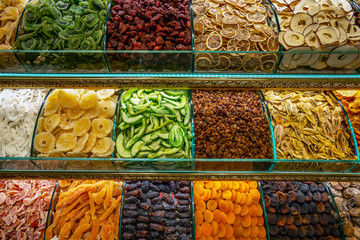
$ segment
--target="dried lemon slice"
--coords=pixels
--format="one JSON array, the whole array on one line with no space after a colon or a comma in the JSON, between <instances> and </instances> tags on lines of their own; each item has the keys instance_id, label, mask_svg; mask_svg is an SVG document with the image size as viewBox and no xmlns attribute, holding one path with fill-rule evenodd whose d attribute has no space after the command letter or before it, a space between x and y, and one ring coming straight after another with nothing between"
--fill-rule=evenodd
<instances>
[{"instance_id":1,"label":"dried lemon slice","mask_svg":"<svg viewBox=\"0 0 360 240\"><path fill-rule=\"evenodd\" d=\"M243 69L247 72L253 72L260 68L261 62L260 58L254 54L248 54L244 57L243 64Z\"/></svg>"},{"instance_id":2,"label":"dried lemon slice","mask_svg":"<svg viewBox=\"0 0 360 240\"><path fill-rule=\"evenodd\" d=\"M112 139L108 137L104 137L104 138L97 140L95 145L91 152L94 154L103 154L107 152L111 147L111 145Z\"/></svg>"},{"instance_id":3,"label":"dried lemon slice","mask_svg":"<svg viewBox=\"0 0 360 240\"><path fill-rule=\"evenodd\" d=\"M77 137L75 134L71 133L62 133L56 143L56 148L58 151L62 151L65 152L70 150L76 147L77 143Z\"/></svg>"},{"instance_id":4,"label":"dried lemon slice","mask_svg":"<svg viewBox=\"0 0 360 240\"><path fill-rule=\"evenodd\" d=\"M86 144L87 143L89 138L89 134L87 133L86 133L78 139L76 147L72 149L72 152L77 153L81 152L84 148Z\"/></svg>"},{"instance_id":5,"label":"dried lemon slice","mask_svg":"<svg viewBox=\"0 0 360 240\"><path fill-rule=\"evenodd\" d=\"M84 149L81 150L82 153L87 153L91 152L91 151L95 145L96 143L97 138L97 134L94 132L90 132L88 141L87 141L85 146Z\"/></svg>"},{"instance_id":6,"label":"dried lemon slice","mask_svg":"<svg viewBox=\"0 0 360 240\"><path fill-rule=\"evenodd\" d=\"M206 42L206 46L211 50L215 50L219 49L222 45L222 37L220 35L216 34L212 34L207 38Z\"/></svg>"},{"instance_id":7,"label":"dried lemon slice","mask_svg":"<svg viewBox=\"0 0 360 240\"><path fill-rule=\"evenodd\" d=\"M347 98L351 98L355 96L356 96L357 92L357 90L336 90L335 92L342 96L342 97Z\"/></svg>"},{"instance_id":8,"label":"dried lemon slice","mask_svg":"<svg viewBox=\"0 0 360 240\"><path fill-rule=\"evenodd\" d=\"M260 13L265 14L266 12L266 7L261 4L258 4L258 7L256 11Z\"/></svg>"},{"instance_id":9,"label":"dried lemon slice","mask_svg":"<svg viewBox=\"0 0 360 240\"><path fill-rule=\"evenodd\" d=\"M197 70L204 71L210 70L211 66L211 60L208 58L204 57L201 57L197 58L195 62L195 67L196 65Z\"/></svg>"},{"instance_id":10,"label":"dried lemon slice","mask_svg":"<svg viewBox=\"0 0 360 240\"><path fill-rule=\"evenodd\" d=\"M238 41L235 39L231 39L227 44L227 51L236 51L236 46Z\"/></svg>"},{"instance_id":11,"label":"dried lemon slice","mask_svg":"<svg viewBox=\"0 0 360 240\"><path fill-rule=\"evenodd\" d=\"M268 60L264 62L263 61L260 67L260 70L264 72L271 72L275 69L276 63L277 62L270 60Z\"/></svg>"},{"instance_id":12,"label":"dried lemon slice","mask_svg":"<svg viewBox=\"0 0 360 240\"><path fill-rule=\"evenodd\" d=\"M207 50L207 47L205 42L203 42L195 44L195 50L199 51L203 51Z\"/></svg>"},{"instance_id":13,"label":"dried lemon slice","mask_svg":"<svg viewBox=\"0 0 360 240\"><path fill-rule=\"evenodd\" d=\"M250 13L246 14L246 19L251 22L256 23L263 23L265 21L266 17L266 15L262 13L256 12L252 13Z\"/></svg>"},{"instance_id":14,"label":"dried lemon slice","mask_svg":"<svg viewBox=\"0 0 360 240\"><path fill-rule=\"evenodd\" d=\"M253 12L257 11L258 7L258 4L248 4L250 5L246 5L244 8L245 10L249 12Z\"/></svg>"},{"instance_id":15,"label":"dried lemon slice","mask_svg":"<svg viewBox=\"0 0 360 240\"><path fill-rule=\"evenodd\" d=\"M92 122L92 132L96 133L97 137L99 138L103 138L107 136L107 135L111 133L113 123L114 122L109 119L103 118L95 118Z\"/></svg>"},{"instance_id":16,"label":"dried lemon slice","mask_svg":"<svg viewBox=\"0 0 360 240\"><path fill-rule=\"evenodd\" d=\"M80 99L80 95L76 90L70 89L64 89L59 91L58 97L60 105L65 108L72 108L78 105Z\"/></svg>"},{"instance_id":17,"label":"dried lemon slice","mask_svg":"<svg viewBox=\"0 0 360 240\"><path fill-rule=\"evenodd\" d=\"M250 34L248 30L244 28L240 28L236 30L235 31L235 38L238 40L248 40L250 38Z\"/></svg>"},{"instance_id":18,"label":"dried lemon slice","mask_svg":"<svg viewBox=\"0 0 360 240\"><path fill-rule=\"evenodd\" d=\"M267 53L269 54L264 54L260 57L262 62L264 62L268 60L271 60L277 62L278 58L276 54L272 53Z\"/></svg>"},{"instance_id":19,"label":"dried lemon slice","mask_svg":"<svg viewBox=\"0 0 360 240\"><path fill-rule=\"evenodd\" d=\"M238 51L249 51L250 47L250 41L248 40L242 39L244 40L240 40L237 42L236 49Z\"/></svg>"},{"instance_id":20,"label":"dried lemon slice","mask_svg":"<svg viewBox=\"0 0 360 240\"><path fill-rule=\"evenodd\" d=\"M194 32L195 36L200 36L206 31L206 27L204 25L204 23L203 23L199 21L200 22L195 22L194 25Z\"/></svg>"},{"instance_id":21,"label":"dried lemon slice","mask_svg":"<svg viewBox=\"0 0 360 240\"><path fill-rule=\"evenodd\" d=\"M213 21L206 17L203 17L202 19L206 27L210 29L213 29L215 24L214 25Z\"/></svg>"},{"instance_id":22,"label":"dried lemon slice","mask_svg":"<svg viewBox=\"0 0 360 240\"><path fill-rule=\"evenodd\" d=\"M270 52L271 51L278 51L280 47L278 39L275 37L272 36L268 38L267 42L267 46Z\"/></svg>"},{"instance_id":23,"label":"dried lemon slice","mask_svg":"<svg viewBox=\"0 0 360 240\"><path fill-rule=\"evenodd\" d=\"M113 89L100 89L102 90L98 90L96 93L98 97L98 99L103 100L110 98L113 94L114 96L115 90Z\"/></svg>"},{"instance_id":24,"label":"dried lemon slice","mask_svg":"<svg viewBox=\"0 0 360 240\"><path fill-rule=\"evenodd\" d=\"M89 109L97 106L98 104L98 94L94 91L89 91L83 95L82 96L80 100L79 105L82 109Z\"/></svg>"},{"instance_id":25,"label":"dried lemon slice","mask_svg":"<svg viewBox=\"0 0 360 240\"><path fill-rule=\"evenodd\" d=\"M254 32L254 31L250 33L250 41L255 42L263 42L267 40L267 36L260 32Z\"/></svg>"},{"instance_id":26,"label":"dried lemon slice","mask_svg":"<svg viewBox=\"0 0 360 240\"><path fill-rule=\"evenodd\" d=\"M99 112L98 116L100 117L109 118L113 117L115 115L115 111L116 105L113 101L109 100L101 100L99 103Z\"/></svg>"},{"instance_id":27,"label":"dried lemon slice","mask_svg":"<svg viewBox=\"0 0 360 240\"><path fill-rule=\"evenodd\" d=\"M269 51L268 46L266 41L262 41L264 42L258 42L258 44L260 47L262 51Z\"/></svg>"},{"instance_id":28,"label":"dried lemon slice","mask_svg":"<svg viewBox=\"0 0 360 240\"><path fill-rule=\"evenodd\" d=\"M219 63L216 68L218 70L222 71L227 69L231 66L231 62L229 57L224 55L220 55L219 59Z\"/></svg>"},{"instance_id":29,"label":"dried lemon slice","mask_svg":"<svg viewBox=\"0 0 360 240\"><path fill-rule=\"evenodd\" d=\"M48 153L52 151L54 149L55 145L55 138L51 133L47 132L43 132L38 134L37 134L34 139L34 147L38 152L43 153Z\"/></svg>"},{"instance_id":30,"label":"dried lemon slice","mask_svg":"<svg viewBox=\"0 0 360 240\"><path fill-rule=\"evenodd\" d=\"M48 116L45 118L44 127L47 132L51 132L58 126L60 122L60 118L58 114L53 114L49 116Z\"/></svg>"},{"instance_id":31,"label":"dried lemon slice","mask_svg":"<svg viewBox=\"0 0 360 240\"><path fill-rule=\"evenodd\" d=\"M193 10L195 15L205 15L206 13L208 8L206 3L198 3L200 4L193 5Z\"/></svg>"},{"instance_id":32,"label":"dried lemon slice","mask_svg":"<svg viewBox=\"0 0 360 240\"><path fill-rule=\"evenodd\" d=\"M235 16L231 14L230 16L224 16L224 18L222 19L222 23L225 24L237 24L238 22L238 18ZM224 15L224 13L222 14Z\"/></svg>"},{"instance_id":33,"label":"dried lemon slice","mask_svg":"<svg viewBox=\"0 0 360 240\"><path fill-rule=\"evenodd\" d=\"M77 136L81 136L88 132L91 126L91 121L90 119L86 117L82 117L81 119L77 120L73 128L73 133Z\"/></svg>"},{"instance_id":34,"label":"dried lemon slice","mask_svg":"<svg viewBox=\"0 0 360 240\"><path fill-rule=\"evenodd\" d=\"M234 29L228 28L221 30L220 34L222 34L220 35L226 38L230 38L229 39L235 38L236 33Z\"/></svg>"},{"instance_id":35,"label":"dried lemon slice","mask_svg":"<svg viewBox=\"0 0 360 240\"><path fill-rule=\"evenodd\" d=\"M234 56L230 57L230 59L231 65L229 69L233 71L239 71L242 67L242 62L243 62L241 57L239 56Z\"/></svg>"},{"instance_id":36,"label":"dried lemon slice","mask_svg":"<svg viewBox=\"0 0 360 240\"><path fill-rule=\"evenodd\" d=\"M72 129L75 123L75 121L68 118L68 115L65 113L64 113L60 115L60 122L59 124L60 128L64 130L68 130Z\"/></svg>"}]
</instances>

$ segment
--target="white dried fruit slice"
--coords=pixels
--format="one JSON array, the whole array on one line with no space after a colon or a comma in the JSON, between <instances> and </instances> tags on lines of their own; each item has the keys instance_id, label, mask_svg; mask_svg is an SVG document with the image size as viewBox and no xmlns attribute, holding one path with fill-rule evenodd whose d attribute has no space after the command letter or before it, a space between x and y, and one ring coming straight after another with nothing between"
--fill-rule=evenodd
<instances>
[{"instance_id":1,"label":"white dried fruit slice","mask_svg":"<svg viewBox=\"0 0 360 240\"><path fill-rule=\"evenodd\" d=\"M97 106L98 104L98 94L94 91L89 91L83 95L82 96L80 100L79 105L82 109L89 109Z\"/></svg>"},{"instance_id":2,"label":"white dried fruit slice","mask_svg":"<svg viewBox=\"0 0 360 240\"><path fill-rule=\"evenodd\" d=\"M44 127L47 132L51 132L59 125L60 121L60 116L57 114L53 114L49 116L48 116L45 118Z\"/></svg>"},{"instance_id":3,"label":"white dried fruit slice","mask_svg":"<svg viewBox=\"0 0 360 240\"><path fill-rule=\"evenodd\" d=\"M288 46L293 47L300 46L304 44L304 36L296 32L292 31L286 31L284 35L283 36L285 42Z\"/></svg>"},{"instance_id":4,"label":"white dried fruit slice","mask_svg":"<svg viewBox=\"0 0 360 240\"><path fill-rule=\"evenodd\" d=\"M360 28L357 26L356 25L352 25L351 27L350 25L349 31L348 29L347 35L349 39L349 40L356 41L360 40Z\"/></svg>"},{"instance_id":5,"label":"white dried fruit slice","mask_svg":"<svg viewBox=\"0 0 360 240\"><path fill-rule=\"evenodd\" d=\"M334 19L334 18L330 20L331 27L332 26L338 28L343 28L341 29L347 30L349 26L350 22L346 17L341 17L343 18Z\"/></svg>"},{"instance_id":6,"label":"white dried fruit slice","mask_svg":"<svg viewBox=\"0 0 360 240\"><path fill-rule=\"evenodd\" d=\"M263 42L267 40L267 36L261 32L254 32L254 31L250 33L250 41L255 42Z\"/></svg>"},{"instance_id":7,"label":"white dried fruit slice","mask_svg":"<svg viewBox=\"0 0 360 240\"><path fill-rule=\"evenodd\" d=\"M312 24L311 24L305 28L302 34L305 36L306 35L311 32L316 32L317 30L320 26L319 24L314 23Z\"/></svg>"},{"instance_id":8,"label":"white dried fruit slice","mask_svg":"<svg viewBox=\"0 0 360 240\"><path fill-rule=\"evenodd\" d=\"M291 49L292 48L288 45L286 43L284 39L285 32L283 31L279 33L279 41L282 46L287 50Z\"/></svg>"},{"instance_id":9,"label":"white dried fruit slice","mask_svg":"<svg viewBox=\"0 0 360 240\"><path fill-rule=\"evenodd\" d=\"M44 117L40 117L38 120L37 127L37 131L40 132L44 132L45 130L45 119Z\"/></svg>"},{"instance_id":10,"label":"white dried fruit slice","mask_svg":"<svg viewBox=\"0 0 360 240\"><path fill-rule=\"evenodd\" d=\"M91 152L94 154L98 155L99 154L103 154L109 151L111 147L111 145L112 139L108 137L103 137L105 138L99 139L97 140L95 145Z\"/></svg>"},{"instance_id":11,"label":"white dried fruit slice","mask_svg":"<svg viewBox=\"0 0 360 240\"><path fill-rule=\"evenodd\" d=\"M47 132L44 132L37 134L34 139L34 147L38 152L43 153L47 153L52 152L55 146L55 138L51 133Z\"/></svg>"},{"instance_id":12,"label":"white dried fruit slice","mask_svg":"<svg viewBox=\"0 0 360 240\"><path fill-rule=\"evenodd\" d=\"M311 16L305 13L297 13L291 18L290 22L290 26L291 30L300 34L303 33L304 29L308 26L313 23L313 20Z\"/></svg>"},{"instance_id":13,"label":"white dried fruit slice","mask_svg":"<svg viewBox=\"0 0 360 240\"><path fill-rule=\"evenodd\" d=\"M94 132L90 132L89 134L89 138L84 148L81 152L83 153L87 153L91 152L91 151L95 145L97 138L97 134Z\"/></svg>"},{"instance_id":14,"label":"white dried fruit slice","mask_svg":"<svg viewBox=\"0 0 360 240\"><path fill-rule=\"evenodd\" d=\"M59 151L67 152L76 147L77 141L77 137L75 134L71 133L63 133L59 138L56 143L56 149Z\"/></svg>"},{"instance_id":15,"label":"white dried fruit slice","mask_svg":"<svg viewBox=\"0 0 360 240\"><path fill-rule=\"evenodd\" d=\"M76 121L76 122L73 128L73 133L77 136L82 136L89 131L89 130L91 126L91 120L89 118L83 117Z\"/></svg>"},{"instance_id":16,"label":"white dried fruit slice","mask_svg":"<svg viewBox=\"0 0 360 240\"><path fill-rule=\"evenodd\" d=\"M76 106L68 109L66 109L66 113L70 119L74 120L78 119L83 115L85 114L85 110L79 107L80 106Z\"/></svg>"},{"instance_id":17,"label":"white dried fruit slice","mask_svg":"<svg viewBox=\"0 0 360 240\"><path fill-rule=\"evenodd\" d=\"M328 23L330 20L327 16L325 12L322 11L318 13L312 17L314 23L320 24L324 23Z\"/></svg>"},{"instance_id":18,"label":"white dried fruit slice","mask_svg":"<svg viewBox=\"0 0 360 240\"><path fill-rule=\"evenodd\" d=\"M338 37L337 39L336 32L330 27L325 27L327 28L319 29L316 33L320 41L323 46L326 46L334 44L338 42Z\"/></svg>"},{"instance_id":19,"label":"white dried fruit slice","mask_svg":"<svg viewBox=\"0 0 360 240\"><path fill-rule=\"evenodd\" d=\"M86 110L84 115L82 116L87 117L90 119L94 119L93 118L97 117L100 111L99 107L97 106L98 107L91 108Z\"/></svg>"},{"instance_id":20,"label":"white dried fruit slice","mask_svg":"<svg viewBox=\"0 0 360 240\"><path fill-rule=\"evenodd\" d=\"M347 65L348 65L354 61L358 56L358 54L356 53L346 53L349 52L355 52L359 50L356 47L348 45L344 45L334 49L333 52L341 52L339 53L331 53L327 61L327 63L330 67L335 68L342 68Z\"/></svg>"},{"instance_id":21,"label":"white dried fruit slice","mask_svg":"<svg viewBox=\"0 0 360 240\"><path fill-rule=\"evenodd\" d=\"M72 152L76 153L80 153L84 148L86 144L87 143L89 138L89 134L87 133L86 133L78 139L76 147L72 149Z\"/></svg>"},{"instance_id":22,"label":"white dried fruit slice","mask_svg":"<svg viewBox=\"0 0 360 240\"><path fill-rule=\"evenodd\" d=\"M95 118L92 122L92 127L91 131L95 133L97 133L96 134L98 138L103 138L110 134L112 130L113 126L113 121L109 119L103 118Z\"/></svg>"},{"instance_id":23,"label":"white dried fruit slice","mask_svg":"<svg viewBox=\"0 0 360 240\"><path fill-rule=\"evenodd\" d=\"M76 90L70 89L64 89L59 91L58 97L60 105L65 108L72 108L78 105L80 99L80 95Z\"/></svg>"},{"instance_id":24,"label":"white dried fruit slice","mask_svg":"<svg viewBox=\"0 0 360 240\"><path fill-rule=\"evenodd\" d=\"M96 92L98 96L99 100L104 100L110 98L113 94L114 96L115 90L113 89L101 89L103 90L99 90Z\"/></svg>"},{"instance_id":25,"label":"white dried fruit slice","mask_svg":"<svg viewBox=\"0 0 360 240\"><path fill-rule=\"evenodd\" d=\"M304 39L306 44L310 47L314 47L318 49L321 47L321 44L317 36L314 32L311 32L306 35L305 35Z\"/></svg>"},{"instance_id":26,"label":"white dried fruit slice","mask_svg":"<svg viewBox=\"0 0 360 240\"><path fill-rule=\"evenodd\" d=\"M109 100L101 100L99 103L99 112L98 116L101 117L107 118L111 118L115 115L115 111L116 105L113 101Z\"/></svg>"},{"instance_id":27,"label":"white dried fruit slice","mask_svg":"<svg viewBox=\"0 0 360 240\"><path fill-rule=\"evenodd\" d=\"M69 118L67 114L65 113L64 113L60 115L60 120L59 127L64 130L68 130L72 129L75 124L75 121L70 119Z\"/></svg>"}]
</instances>

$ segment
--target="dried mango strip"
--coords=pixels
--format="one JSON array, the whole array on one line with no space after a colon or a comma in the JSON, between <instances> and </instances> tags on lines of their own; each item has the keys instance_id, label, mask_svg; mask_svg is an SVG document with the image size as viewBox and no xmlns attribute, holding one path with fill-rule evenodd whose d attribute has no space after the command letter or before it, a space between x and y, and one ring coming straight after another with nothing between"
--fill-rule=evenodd
<instances>
[{"instance_id":1,"label":"dried mango strip","mask_svg":"<svg viewBox=\"0 0 360 240\"><path fill-rule=\"evenodd\" d=\"M99 232L100 228L100 223L98 219L97 220L96 216L94 216L92 222L92 228L91 233L89 239L90 240L96 240L96 238Z\"/></svg>"}]
</instances>

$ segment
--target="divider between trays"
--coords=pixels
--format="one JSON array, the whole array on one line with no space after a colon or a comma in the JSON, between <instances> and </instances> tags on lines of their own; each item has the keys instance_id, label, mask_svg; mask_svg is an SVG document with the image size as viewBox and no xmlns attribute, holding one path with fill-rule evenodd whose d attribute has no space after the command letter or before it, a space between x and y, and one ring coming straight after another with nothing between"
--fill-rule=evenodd
<instances>
[{"instance_id":1,"label":"divider between trays","mask_svg":"<svg viewBox=\"0 0 360 240\"><path fill-rule=\"evenodd\" d=\"M196 227L195 220L195 211L194 196L193 181L190 181L191 185L190 183L191 189L191 205L192 221L192 239L194 240L196 239L196 235L195 231Z\"/></svg>"},{"instance_id":2,"label":"divider between trays","mask_svg":"<svg viewBox=\"0 0 360 240\"><path fill-rule=\"evenodd\" d=\"M125 192L126 181L124 179L123 184L122 193L121 200L120 213L119 228L118 239L121 240L122 228L122 222L123 208L124 204Z\"/></svg>"},{"instance_id":3,"label":"divider between trays","mask_svg":"<svg viewBox=\"0 0 360 240\"><path fill-rule=\"evenodd\" d=\"M260 191L261 201L261 205L263 210L264 224L265 222L266 234L267 240L270 240L270 234L268 221L267 212L265 204L264 196L261 184L260 185L260 181L257 181L258 185L259 193Z\"/></svg>"},{"instance_id":4,"label":"divider between trays","mask_svg":"<svg viewBox=\"0 0 360 240\"><path fill-rule=\"evenodd\" d=\"M54 199L57 197L56 195L59 190L60 186L59 185L59 180L56 180L56 181L52 194L48 211L47 212L47 216L46 223L44 231L44 235L43 239L46 240L46 233L47 229L50 225L50 221L51 221L52 223L53 217L52 215L50 220L50 214L51 215L56 206L56 205L54 202L56 201L56 204L58 199Z\"/></svg>"},{"instance_id":5,"label":"divider between trays","mask_svg":"<svg viewBox=\"0 0 360 240\"><path fill-rule=\"evenodd\" d=\"M121 89L120 88L116 104L114 116L113 128L112 135L112 139L115 145L115 147L116 149L116 131L117 121L118 113L117 115L120 100L123 90ZM119 169L113 160L112 163L115 168L115 169L119 170ZM111 155L112 158L115 158L115 149Z\"/></svg>"},{"instance_id":6,"label":"divider between trays","mask_svg":"<svg viewBox=\"0 0 360 240\"><path fill-rule=\"evenodd\" d=\"M341 235L341 239L345 239L345 236L343 226L342 220L340 216L336 202L332 192L329 186L328 182L323 182L325 183L321 183L325 186L327 194L330 195L331 201L333 204L334 209L337 215L338 220L339 222L339 226Z\"/></svg>"},{"instance_id":7,"label":"divider between trays","mask_svg":"<svg viewBox=\"0 0 360 240\"><path fill-rule=\"evenodd\" d=\"M105 21L105 32L103 42L103 50L106 51L107 41L107 36L108 24L109 16L111 16L111 10L113 2L114 1L110 0L108 6L107 13ZM104 60L107 68L107 72L110 73L112 72L111 69L106 53L103 53Z\"/></svg>"}]
</instances>

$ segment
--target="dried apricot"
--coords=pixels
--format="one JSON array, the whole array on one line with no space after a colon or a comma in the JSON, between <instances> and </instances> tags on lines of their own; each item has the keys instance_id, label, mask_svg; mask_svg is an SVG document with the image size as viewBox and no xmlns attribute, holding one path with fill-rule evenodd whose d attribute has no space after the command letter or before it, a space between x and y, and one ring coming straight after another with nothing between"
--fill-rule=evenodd
<instances>
[{"instance_id":1,"label":"dried apricot","mask_svg":"<svg viewBox=\"0 0 360 240\"><path fill-rule=\"evenodd\" d=\"M217 190L214 188L212 188L211 191L211 197L212 199L216 199L218 194L217 195Z\"/></svg>"},{"instance_id":2,"label":"dried apricot","mask_svg":"<svg viewBox=\"0 0 360 240\"><path fill-rule=\"evenodd\" d=\"M206 240L213 240L213 237L212 236L208 236L207 235Z\"/></svg>"},{"instance_id":3,"label":"dried apricot","mask_svg":"<svg viewBox=\"0 0 360 240\"><path fill-rule=\"evenodd\" d=\"M223 212L221 212L221 223L226 224L227 218L225 213Z\"/></svg>"},{"instance_id":4,"label":"dried apricot","mask_svg":"<svg viewBox=\"0 0 360 240\"><path fill-rule=\"evenodd\" d=\"M219 204L219 208L222 212L227 213L229 209L229 207L228 203L224 200L220 200Z\"/></svg>"},{"instance_id":5,"label":"dried apricot","mask_svg":"<svg viewBox=\"0 0 360 240\"><path fill-rule=\"evenodd\" d=\"M222 215L220 210L217 209L213 211L214 219L216 222L220 223L221 221Z\"/></svg>"},{"instance_id":6,"label":"dried apricot","mask_svg":"<svg viewBox=\"0 0 360 240\"><path fill-rule=\"evenodd\" d=\"M238 181L234 181L232 186L234 190L238 190L240 186L239 182Z\"/></svg>"},{"instance_id":7,"label":"dried apricot","mask_svg":"<svg viewBox=\"0 0 360 240\"><path fill-rule=\"evenodd\" d=\"M242 205L241 210L241 211L240 215L243 216L247 215L249 213L249 209L247 205Z\"/></svg>"},{"instance_id":8,"label":"dried apricot","mask_svg":"<svg viewBox=\"0 0 360 240\"><path fill-rule=\"evenodd\" d=\"M220 223L218 225L218 237L221 238L225 237L226 233L226 229L224 224Z\"/></svg>"},{"instance_id":9,"label":"dried apricot","mask_svg":"<svg viewBox=\"0 0 360 240\"><path fill-rule=\"evenodd\" d=\"M218 233L218 223L216 221L212 221L211 223L212 231L212 236L216 236Z\"/></svg>"},{"instance_id":10,"label":"dried apricot","mask_svg":"<svg viewBox=\"0 0 360 240\"><path fill-rule=\"evenodd\" d=\"M248 183L245 182L245 191L246 193L249 192L250 187L249 187Z\"/></svg>"},{"instance_id":11,"label":"dried apricot","mask_svg":"<svg viewBox=\"0 0 360 240\"><path fill-rule=\"evenodd\" d=\"M200 240L206 240L206 238L202 233L201 236L197 239Z\"/></svg>"},{"instance_id":12,"label":"dried apricot","mask_svg":"<svg viewBox=\"0 0 360 240\"><path fill-rule=\"evenodd\" d=\"M237 226L241 225L241 216L237 215L235 218L235 220L233 224L233 226Z\"/></svg>"},{"instance_id":13,"label":"dried apricot","mask_svg":"<svg viewBox=\"0 0 360 240\"><path fill-rule=\"evenodd\" d=\"M222 181L221 184L221 190L227 190L228 188L228 182L226 181Z\"/></svg>"},{"instance_id":14,"label":"dried apricot","mask_svg":"<svg viewBox=\"0 0 360 240\"><path fill-rule=\"evenodd\" d=\"M234 237L238 238L242 237L243 233L243 227L241 225L233 227L233 231Z\"/></svg>"},{"instance_id":15,"label":"dried apricot","mask_svg":"<svg viewBox=\"0 0 360 240\"><path fill-rule=\"evenodd\" d=\"M214 187L213 185L214 189L219 190L221 189L221 182L217 181L214 181Z\"/></svg>"},{"instance_id":16,"label":"dried apricot","mask_svg":"<svg viewBox=\"0 0 360 240\"><path fill-rule=\"evenodd\" d=\"M241 225L245 228L250 227L251 225L251 217L248 215L244 215L246 216L242 216L241 219Z\"/></svg>"},{"instance_id":17,"label":"dried apricot","mask_svg":"<svg viewBox=\"0 0 360 240\"><path fill-rule=\"evenodd\" d=\"M252 204L253 203L253 199L251 195L248 193L246 193L246 200L245 204L248 205Z\"/></svg>"},{"instance_id":18,"label":"dried apricot","mask_svg":"<svg viewBox=\"0 0 360 240\"><path fill-rule=\"evenodd\" d=\"M230 200L233 202L236 200L236 195L237 197L236 192L235 190L231 190L232 195Z\"/></svg>"},{"instance_id":19,"label":"dried apricot","mask_svg":"<svg viewBox=\"0 0 360 240\"><path fill-rule=\"evenodd\" d=\"M200 238L201 234L202 234L200 225L196 224L195 229L195 236L196 238ZM196 223L196 220L195 221Z\"/></svg>"},{"instance_id":20,"label":"dried apricot","mask_svg":"<svg viewBox=\"0 0 360 240\"><path fill-rule=\"evenodd\" d=\"M252 228L251 226L251 232L250 237L252 238L256 238L257 237L259 232L259 228L257 226L253 226Z\"/></svg>"},{"instance_id":21,"label":"dried apricot","mask_svg":"<svg viewBox=\"0 0 360 240\"><path fill-rule=\"evenodd\" d=\"M234 204L234 211L233 211L235 215L236 215L240 214L241 210L241 206L238 204Z\"/></svg>"},{"instance_id":22,"label":"dried apricot","mask_svg":"<svg viewBox=\"0 0 360 240\"><path fill-rule=\"evenodd\" d=\"M250 194L254 200L260 200L261 196L259 191L257 190L259 189L250 189Z\"/></svg>"},{"instance_id":23,"label":"dried apricot","mask_svg":"<svg viewBox=\"0 0 360 240\"><path fill-rule=\"evenodd\" d=\"M227 181L228 185L228 189L231 190L232 188L232 183L234 182L230 181Z\"/></svg>"},{"instance_id":24,"label":"dried apricot","mask_svg":"<svg viewBox=\"0 0 360 240\"><path fill-rule=\"evenodd\" d=\"M231 224L230 225L234 223L235 219L235 214L233 212L229 212L226 214L227 218L227 224Z\"/></svg>"},{"instance_id":25,"label":"dried apricot","mask_svg":"<svg viewBox=\"0 0 360 240\"><path fill-rule=\"evenodd\" d=\"M241 193L247 192L246 191L246 183L242 181L240 183L240 188L239 188Z\"/></svg>"},{"instance_id":26,"label":"dried apricot","mask_svg":"<svg viewBox=\"0 0 360 240\"><path fill-rule=\"evenodd\" d=\"M239 192L236 192L236 198L234 202L236 203L240 203L242 199L242 195L241 192L237 191Z\"/></svg>"},{"instance_id":27,"label":"dried apricot","mask_svg":"<svg viewBox=\"0 0 360 240\"><path fill-rule=\"evenodd\" d=\"M251 233L252 228L250 227L244 227L243 230L243 237L249 237Z\"/></svg>"},{"instance_id":28,"label":"dried apricot","mask_svg":"<svg viewBox=\"0 0 360 240\"><path fill-rule=\"evenodd\" d=\"M251 190L252 189L256 189L258 186L258 182L256 181L249 181L248 184Z\"/></svg>"},{"instance_id":29,"label":"dried apricot","mask_svg":"<svg viewBox=\"0 0 360 240\"><path fill-rule=\"evenodd\" d=\"M261 205L259 204L257 204L258 211L257 214L258 218L259 217L263 215L263 209Z\"/></svg>"},{"instance_id":30,"label":"dried apricot","mask_svg":"<svg viewBox=\"0 0 360 240\"><path fill-rule=\"evenodd\" d=\"M234 205L232 201L228 200L226 200L227 203L229 207L228 210L229 212L233 212L234 210Z\"/></svg>"},{"instance_id":31,"label":"dried apricot","mask_svg":"<svg viewBox=\"0 0 360 240\"><path fill-rule=\"evenodd\" d=\"M199 210L200 212L204 212L206 208L206 204L205 201L201 200L199 200L198 204L196 206L196 210Z\"/></svg>"},{"instance_id":32,"label":"dried apricot","mask_svg":"<svg viewBox=\"0 0 360 240\"><path fill-rule=\"evenodd\" d=\"M222 197L227 200L231 199L232 195L231 191L230 190L226 190L222 192Z\"/></svg>"},{"instance_id":33,"label":"dried apricot","mask_svg":"<svg viewBox=\"0 0 360 240\"><path fill-rule=\"evenodd\" d=\"M232 237L233 235L233 229L231 225L226 224L225 226L226 230L226 234L225 237L228 238Z\"/></svg>"},{"instance_id":34,"label":"dried apricot","mask_svg":"<svg viewBox=\"0 0 360 240\"><path fill-rule=\"evenodd\" d=\"M194 187L194 193L201 195L202 194L204 190L203 185L198 182L195 182Z\"/></svg>"},{"instance_id":35,"label":"dried apricot","mask_svg":"<svg viewBox=\"0 0 360 240\"><path fill-rule=\"evenodd\" d=\"M208 210L205 210L204 213L204 219L205 221L210 223L214 218L214 216L212 212Z\"/></svg>"},{"instance_id":36,"label":"dried apricot","mask_svg":"<svg viewBox=\"0 0 360 240\"><path fill-rule=\"evenodd\" d=\"M241 193L241 197L242 195L241 200L239 203L240 205L244 205L246 203L247 197L246 199L246 194L245 193Z\"/></svg>"},{"instance_id":37,"label":"dried apricot","mask_svg":"<svg viewBox=\"0 0 360 240\"><path fill-rule=\"evenodd\" d=\"M258 233L258 237L261 238L265 238L266 236L266 230L264 226L260 226L259 228L258 226L258 231L259 229Z\"/></svg>"},{"instance_id":38,"label":"dried apricot","mask_svg":"<svg viewBox=\"0 0 360 240\"><path fill-rule=\"evenodd\" d=\"M207 222L203 222L201 225L201 231L203 235L207 236L211 236L212 230L212 229L211 225Z\"/></svg>"},{"instance_id":39,"label":"dried apricot","mask_svg":"<svg viewBox=\"0 0 360 240\"><path fill-rule=\"evenodd\" d=\"M251 226L256 226L258 221L257 217L252 217L251 220Z\"/></svg>"},{"instance_id":40,"label":"dried apricot","mask_svg":"<svg viewBox=\"0 0 360 240\"><path fill-rule=\"evenodd\" d=\"M205 182L204 187L205 185L205 188L209 189L213 188L214 182L212 181L207 181L209 182Z\"/></svg>"},{"instance_id":41,"label":"dried apricot","mask_svg":"<svg viewBox=\"0 0 360 240\"><path fill-rule=\"evenodd\" d=\"M264 225L264 218L262 216L258 216L257 219L257 225L260 226Z\"/></svg>"},{"instance_id":42,"label":"dried apricot","mask_svg":"<svg viewBox=\"0 0 360 240\"><path fill-rule=\"evenodd\" d=\"M217 202L214 200L209 200L207 203L207 209L211 211L214 211L217 207Z\"/></svg>"},{"instance_id":43,"label":"dried apricot","mask_svg":"<svg viewBox=\"0 0 360 240\"><path fill-rule=\"evenodd\" d=\"M197 210L196 209L194 216L195 214L195 223L197 224L201 224L203 221L203 215L201 211Z\"/></svg>"},{"instance_id":44,"label":"dried apricot","mask_svg":"<svg viewBox=\"0 0 360 240\"><path fill-rule=\"evenodd\" d=\"M249 209L249 214L252 218L253 217L257 216L258 210L257 206L255 205L257 204L252 204L248 207Z\"/></svg>"}]
</instances>

